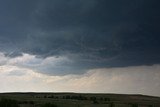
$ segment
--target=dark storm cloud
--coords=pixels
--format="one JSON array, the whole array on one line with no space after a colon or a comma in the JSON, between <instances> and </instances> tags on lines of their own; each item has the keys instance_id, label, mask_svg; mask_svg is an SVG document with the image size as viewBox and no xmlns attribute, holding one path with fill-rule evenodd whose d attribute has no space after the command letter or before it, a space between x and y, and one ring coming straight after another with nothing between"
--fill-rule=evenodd
<instances>
[{"instance_id":1,"label":"dark storm cloud","mask_svg":"<svg viewBox=\"0 0 160 107\"><path fill-rule=\"evenodd\" d=\"M32 1L18 0L13 1L7 0L0 3L0 17L0 25L1 29L0 34L0 43L1 51L5 52L6 56L15 57L21 55L22 52L36 55L40 57L45 58L51 56L66 56L73 60L76 63L69 63L70 71L78 69L81 71L88 69L104 67L120 67L124 66L147 65L157 64L160 63L160 40L159 33L160 35L159 24L160 26L159 1L157 0L136 0L132 1L124 0L94 0L90 1L82 0L36 0Z\"/></svg>"},{"instance_id":2,"label":"dark storm cloud","mask_svg":"<svg viewBox=\"0 0 160 107\"><path fill-rule=\"evenodd\" d=\"M0 50L4 52L6 52L7 55L9 55L12 53L14 53L13 57L14 56L20 55L21 51L20 49L23 47L23 41L26 40L26 34L27 36L29 26L31 22L30 21L30 15L32 12L34 8L36 1L17 0L14 1L10 0L6 0L4 1L0 1Z\"/></svg>"}]
</instances>

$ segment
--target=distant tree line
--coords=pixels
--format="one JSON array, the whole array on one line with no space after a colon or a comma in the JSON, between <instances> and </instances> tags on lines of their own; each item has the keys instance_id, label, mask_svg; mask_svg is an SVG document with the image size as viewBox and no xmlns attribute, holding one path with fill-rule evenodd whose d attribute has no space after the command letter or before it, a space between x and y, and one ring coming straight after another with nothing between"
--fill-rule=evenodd
<instances>
[{"instance_id":1,"label":"distant tree line","mask_svg":"<svg viewBox=\"0 0 160 107\"><path fill-rule=\"evenodd\" d=\"M99 98L92 96L93 97L88 97L81 95L74 95L76 96L72 95L61 96L57 96L49 95L51 96L44 95L44 98L48 98L59 99L69 99L82 100L89 100L94 101L92 100L106 101L111 101L110 98L105 98L101 97Z\"/></svg>"}]
</instances>

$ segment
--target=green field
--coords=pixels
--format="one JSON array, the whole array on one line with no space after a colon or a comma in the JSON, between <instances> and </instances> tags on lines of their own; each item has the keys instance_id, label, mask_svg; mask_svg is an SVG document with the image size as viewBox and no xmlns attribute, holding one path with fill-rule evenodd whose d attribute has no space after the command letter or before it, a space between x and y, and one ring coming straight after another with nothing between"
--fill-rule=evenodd
<instances>
[{"instance_id":1,"label":"green field","mask_svg":"<svg viewBox=\"0 0 160 107\"><path fill-rule=\"evenodd\" d=\"M160 97L147 96L143 95L134 95L116 94L93 94L75 93L1 93L0 96L0 107L160 107Z\"/></svg>"}]
</instances>

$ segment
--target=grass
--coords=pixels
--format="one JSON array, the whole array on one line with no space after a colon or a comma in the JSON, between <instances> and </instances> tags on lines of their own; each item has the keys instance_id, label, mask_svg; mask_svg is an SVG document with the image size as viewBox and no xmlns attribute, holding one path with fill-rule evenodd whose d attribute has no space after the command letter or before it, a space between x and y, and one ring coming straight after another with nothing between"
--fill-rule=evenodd
<instances>
[{"instance_id":1,"label":"grass","mask_svg":"<svg viewBox=\"0 0 160 107\"><path fill-rule=\"evenodd\" d=\"M160 107L160 97L147 96L143 95L134 95L116 94L93 94L75 93L1 93L0 96L0 101L3 99L8 99L12 100L17 101L19 106L22 107ZM7 105L6 107L8 107Z\"/></svg>"}]
</instances>

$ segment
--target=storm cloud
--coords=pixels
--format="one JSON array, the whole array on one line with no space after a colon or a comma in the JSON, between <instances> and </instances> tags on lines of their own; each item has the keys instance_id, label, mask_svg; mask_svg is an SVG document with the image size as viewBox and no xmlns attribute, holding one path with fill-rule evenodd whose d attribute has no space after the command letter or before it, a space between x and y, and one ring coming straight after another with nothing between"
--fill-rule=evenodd
<instances>
[{"instance_id":1,"label":"storm cloud","mask_svg":"<svg viewBox=\"0 0 160 107\"><path fill-rule=\"evenodd\" d=\"M160 36L159 24L160 26L159 0L136 0L132 1L124 0L118 1L120 0L75 0L33 0L35 1L27 0L6 0L0 2L0 50L5 56L5 58L13 59L27 57L24 55L32 56L34 61L28 63L29 65L20 63L16 65L34 69L38 72L55 75L82 74L91 69L121 67L160 64ZM50 62L45 65L43 62L49 60ZM1 63L9 63L4 61Z\"/></svg>"}]
</instances>

